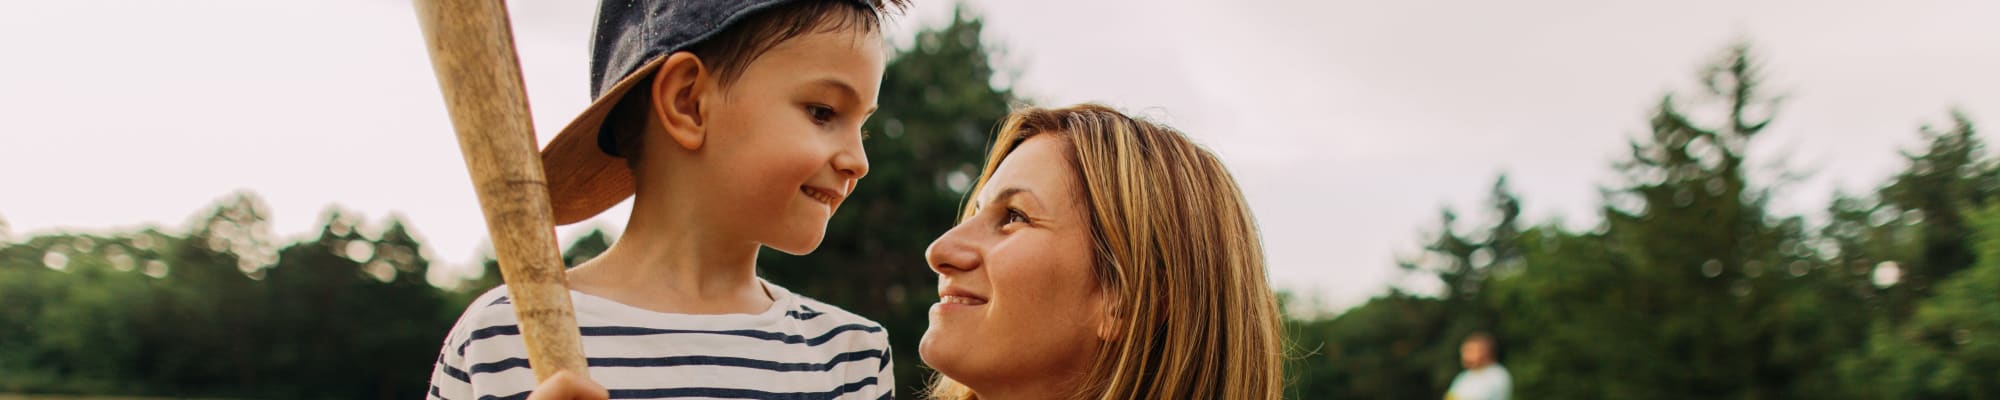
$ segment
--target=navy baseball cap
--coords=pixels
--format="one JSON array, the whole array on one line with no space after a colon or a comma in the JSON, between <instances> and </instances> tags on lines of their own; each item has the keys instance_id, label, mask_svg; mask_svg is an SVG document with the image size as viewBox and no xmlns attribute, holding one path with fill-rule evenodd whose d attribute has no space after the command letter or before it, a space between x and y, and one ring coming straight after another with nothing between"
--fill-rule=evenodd
<instances>
[{"instance_id":1,"label":"navy baseball cap","mask_svg":"<svg viewBox=\"0 0 2000 400\"><path fill-rule=\"evenodd\" d=\"M625 161L617 156L611 138L601 132L605 119L627 92L653 74L671 53L686 50L760 11L797 0L601 0L591 45L591 104L558 134L541 153L556 224L563 225L584 221L617 204L633 194L633 177Z\"/></svg>"}]
</instances>

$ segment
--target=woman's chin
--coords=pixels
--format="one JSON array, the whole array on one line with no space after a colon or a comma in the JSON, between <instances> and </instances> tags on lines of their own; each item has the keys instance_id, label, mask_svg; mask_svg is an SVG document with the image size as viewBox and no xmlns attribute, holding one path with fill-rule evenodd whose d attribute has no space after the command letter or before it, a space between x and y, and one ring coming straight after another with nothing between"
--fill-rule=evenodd
<instances>
[{"instance_id":1,"label":"woman's chin","mask_svg":"<svg viewBox=\"0 0 2000 400\"><path fill-rule=\"evenodd\" d=\"M953 347L946 338L942 338L937 328L934 324L921 338L918 349L919 355L927 366L942 373L949 370L948 366L953 364L953 355L949 353L953 349L959 349L963 347Z\"/></svg>"},{"instance_id":2,"label":"woman's chin","mask_svg":"<svg viewBox=\"0 0 2000 400\"><path fill-rule=\"evenodd\" d=\"M949 304L940 303L931 307L927 328L920 341L920 353L926 360L926 364L938 369L929 359L936 358L945 363L966 358L967 354L981 347L978 339L972 334L978 332L978 319L965 314L962 310L944 311Z\"/></svg>"}]
</instances>

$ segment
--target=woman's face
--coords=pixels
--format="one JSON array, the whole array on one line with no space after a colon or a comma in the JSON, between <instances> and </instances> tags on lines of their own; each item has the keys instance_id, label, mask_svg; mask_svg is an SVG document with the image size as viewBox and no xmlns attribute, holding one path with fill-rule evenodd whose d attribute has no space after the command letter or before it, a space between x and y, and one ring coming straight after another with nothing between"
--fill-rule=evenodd
<instances>
[{"instance_id":1,"label":"woman's face","mask_svg":"<svg viewBox=\"0 0 2000 400\"><path fill-rule=\"evenodd\" d=\"M1008 397L1003 392L1014 392L1031 397L1060 393L1075 383L1067 380L1082 375L1095 353L1106 317L1103 297L1092 271L1093 257L1088 214L1065 154L1066 139L1042 134L1028 139L1005 158L975 197L976 213L933 242L926 254L930 267L940 275L940 302L930 309L930 324L918 349L925 363L987 398Z\"/></svg>"}]
</instances>

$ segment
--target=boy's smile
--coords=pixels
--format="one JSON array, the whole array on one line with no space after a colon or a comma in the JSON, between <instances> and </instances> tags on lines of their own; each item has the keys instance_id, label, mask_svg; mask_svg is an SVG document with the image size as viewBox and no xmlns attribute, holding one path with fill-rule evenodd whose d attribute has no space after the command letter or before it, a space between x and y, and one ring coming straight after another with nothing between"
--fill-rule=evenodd
<instances>
[{"instance_id":1,"label":"boy's smile","mask_svg":"<svg viewBox=\"0 0 2000 400\"><path fill-rule=\"evenodd\" d=\"M807 186L801 186L800 190L803 195L812 200L827 206L830 214L834 210L836 210L840 200L844 199L844 195L833 190L821 187Z\"/></svg>"}]
</instances>

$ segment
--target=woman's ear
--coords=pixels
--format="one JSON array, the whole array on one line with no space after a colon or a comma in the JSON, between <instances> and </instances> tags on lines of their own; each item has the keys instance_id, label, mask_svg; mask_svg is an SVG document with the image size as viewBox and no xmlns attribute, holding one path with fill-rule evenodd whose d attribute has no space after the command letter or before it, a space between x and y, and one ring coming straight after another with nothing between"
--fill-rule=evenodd
<instances>
[{"instance_id":1,"label":"woman's ear","mask_svg":"<svg viewBox=\"0 0 2000 400\"><path fill-rule=\"evenodd\" d=\"M1101 319L1096 333L1101 342L1113 342L1122 339L1125 322L1124 318L1114 317L1108 315Z\"/></svg>"},{"instance_id":2,"label":"woman's ear","mask_svg":"<svg viewBox=\"0 0 2000 400\"><path fill-rule=\"evenodd\" d=\"M1109 342L1119 341L1123 338L1126 320L1117 309L1117 302L1105 298L1106 291L1100 290L1098 296L1098 310L1096 335L1100 341Z\"/></svg>"},{"instance_id":3,"label":"woman's ear","mask_svg":"<svg viewBox=\"0 0 2000 400\"><path fill-rule=\"evenodd\" d=\"M694 150L700 149L705 141L707 102L714 87L711 73L697 56L685 51L670 54L657 71L651 84L652 111L668 136L685 149Z\"/></svg>"}]
</instances>

